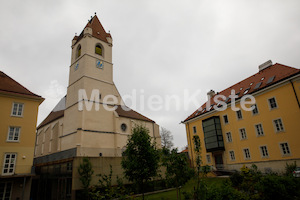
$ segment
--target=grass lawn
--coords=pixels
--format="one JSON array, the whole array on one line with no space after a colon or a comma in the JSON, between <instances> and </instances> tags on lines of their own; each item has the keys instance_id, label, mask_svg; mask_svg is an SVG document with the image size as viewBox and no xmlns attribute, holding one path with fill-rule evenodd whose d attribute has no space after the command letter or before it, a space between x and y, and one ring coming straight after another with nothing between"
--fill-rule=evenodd
<instances>
[{"instance_id":1,"label":"grass lawn","mask_svg":"<svg viewBox=\"0 0 300 200\"><path fill-rule=\"evenodd\" d=\"M177 195L176 188L175 190L154 194L149 195L145 196L145 200L170 200L177 199ZM183 191L188 192L194 191L193 190L194 186L196 185L197 181L195 178L193 178L187 182L181 189L181 199L183 200L184 198L184 196L182 194ZM211 185L213 184L218 185L223 184L221 183L227 179L228 178L218 178L214 177L212 178L205 178L207 185ZM139 198L135 198L138 199L142 199L140 196Z\"/></svg>"}]
</instances>

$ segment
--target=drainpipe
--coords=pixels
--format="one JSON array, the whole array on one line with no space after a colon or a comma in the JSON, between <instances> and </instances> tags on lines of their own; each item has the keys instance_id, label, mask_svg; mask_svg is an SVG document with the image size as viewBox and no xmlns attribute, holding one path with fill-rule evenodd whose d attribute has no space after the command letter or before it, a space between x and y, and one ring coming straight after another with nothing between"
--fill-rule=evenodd
<instances>
[{"instance_id":1,"label":"drainpipe","mask_svg":"<svg viewBox=\"0 0 300 200\"><path fill-rule=\"evenodd\" d=\"M300 103L297 95L295 90L294 85L291 79L290 81L294 92L298 105L299 109L300 107Z\"/></svg>"},{"instance_id":2,"label":"drainpipe","mask_svg":"<svg viewBox=\"0 0 300 200\"><path fill-rule=\"evenodd\" d=\"M192 150L192 145L193 147L192 142L191 135L190 134L189 123L187 123L187 129L190 140L190 148L189 148L191 152L190 156L191 155L192 166L194 167L193 157Z\"/></svg>"},{"instance_id":3,"label":"drainpipe","mask_svg":"<svg viewBox=\"0 0 300 200\"><path fill-rule=\"evenodd\" d=\"M21 199L24 200L25 187L26 181L26 177L24 177L23 182L22 195Z\"/></svg>"}]
</instances>

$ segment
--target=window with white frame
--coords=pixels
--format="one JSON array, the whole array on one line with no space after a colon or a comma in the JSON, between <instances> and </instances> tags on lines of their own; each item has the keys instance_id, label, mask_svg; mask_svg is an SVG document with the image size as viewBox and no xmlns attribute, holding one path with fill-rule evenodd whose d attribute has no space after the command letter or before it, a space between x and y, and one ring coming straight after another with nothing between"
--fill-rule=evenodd
<instances>
[{"instance_id":1,"label":"window with white frame","mask_svg":"<svg viewBox=\"0 0 300 200\"><path fill-rule=\"evenodd\" d=\"M0 182L0 199L3 200L9 200L11 199L12 183L13 182Z\"/></svg>"},{"instance_id":2,"label":"window with white frame","mask_svg":"<svg viewBox=\"0 0 300 200\"><path fill-rule=\"evenodd\" d=\"M283 124L281 119L275 119L274 121L273 119L274 129L275 127L275 132L280 132L284 131L284 129Z\"/></svg>"},{"instance_id":3,"label":"window with white frame","mask_svg":"<svg viewBox=\"0 0 300 200\"><path fill-rule=\"evenodd\" d=\"M22 128L18 127L14 127L10 126L8 132L7 141L12 142L17 142L19 141L20 133L20 129Z\"/></svg>"},{"instance_id":4,"label":"window with white frame","mask_svg":"<svg viewBox=\"0 0 300 200\"><path fill-rule=\"evenodd\" d=\"M22 117L23 116L23 112L24 104L22 103L18 103L14 102L12 107L12 111L11 115L14 116Z\"/></svg>"},{"instance_id":5,"label":"window with white frame","mask_svg":"<svg viewBox=\"0 0 300 200\"><path fill-rule=\"evenodd\" d=\"M231 132L227 132L226 134L227 142L232 142L232 139Z\"/></svg>"},{"instance_id":6,"label":"window with white frame","mask_svg":"<svg viewBox=\"0 0 300 200\"><path fill-rule=\"evenodd\" d=\"M239 109L237 112L236 110L237 119L239 120L243 118L242 113L241 109L240 111Z\"/></svg>"},{"instance_id":7,"label":"window with white frame","mask_svg":"<svg viewBox=\"0 0 300 200\"><path fill-rule=\"evenodd\" d=\"M207 154L206 157L207 163L211 163L211 158L209 154Z\"/></svg>"},{"instance_id":8,"label":"window with white frame","mask_svg":"<svg viewBox=\"0 0 300 200\"><path fill-rule=\"evenodd\" d=\"M224 124L228 124L229 122L228 117L229 116L225 115L223 117L224 120Z\"/></svg>"},{"instance_id":9,"label":"window with white frame","mask_svg":"<svg viewBox=\"0 0 300 200\"><path fill-rule=\"evenodd\" d=\"M17 154L15 153L5 153L4 158L2 174L5 175L9 175L14 174L16 160Z\"/></svg>"},{"instance_id":10,"label":"window with white frame","mask_svg":"<svg viewBox=\"0 0 300 200\"><path fill-rule=\"evenodd\" d=\"M239 129L241 140L243 140L247 139L246 129L244 128L240 128L242 129Z\"/></svg>"},{"instance_id":11,"label":"window with white frame","mask_svg":"<svg viewBox=\"0 0 300 200\"><path fill-rule=\"evenodd\" d=\"M280 145L281 151L283 155L290 155L290 149L288 143L280 143Z\"/></svg>"},{"instance_id":12,"label":"window with white frame","mask_svg":"<svg viewBox=\"0 0 300 200\"><path fill-rule=\"evenodd\" d=\"M269 157L269 155L268 151L267 146L260 146L260 148L261 154L263 158Z\"/></svg>"},{"instance_id":13,"label":"window with white frame","mask_svg":"<svg viewBox=\"0 0 300 200\"><path fill-rule=\"evenodd\" d=\"M270 109L274 109L277 108L277 103L275 97L271 97L273 98L268 99Z\"/></svg>"},{"instance_id":14,"label":"window with white frame","mask_svg":"<svg viewBox=\"0 0 300 200\"><path fill-rule=\"evenodd\" d=\"M251 159L250 152L251 151L247 148L245 149L243 149L245 159Z\"/></svg>"},{"instance_id":15,"label":"window with white frame","mask_svg":"<svg viewBox=\"0 0 300 200\"><path fill-rule=\"evenodd\" d=\"M256 124L255 127L256 132L257 136L263 136L264 134L264 133L263 129L262 124Z\"/></svg>"},{"instance_id":16,"label":"window with white frame","mask_svg":"<svg viewBox=\"0 0 300 200\"><path fill-rule=\"evenodd\" d=\"M193 133L196 134L197 132L196 126L193 126Z\"/></svg>"},{"instance_id":17,"label":"window with white frame","mask_svg":"<svg viewBox=\"0 0 300 200\"><path fill-rule=\"evenodd\" d=\"M230 159L231 161L235 161L235 156L234 151L229 151Z\"/></svg>"},{"instance_id":18,"label":"window with white frame","mask_svg":"<svg viewBox=\"0 0 300 200\"><path fill-rule=\"evenodd\" d=\"M252 114L254 115L258 114L258 111L257 104L254 104L251 106L252 110Z\"/></svg>"}]
</instances>

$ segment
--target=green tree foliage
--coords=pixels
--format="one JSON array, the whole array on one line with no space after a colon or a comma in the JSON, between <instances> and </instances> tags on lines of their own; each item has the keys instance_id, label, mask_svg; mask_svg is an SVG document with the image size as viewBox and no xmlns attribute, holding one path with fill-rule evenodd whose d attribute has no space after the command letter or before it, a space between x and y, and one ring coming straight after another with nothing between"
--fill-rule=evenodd
<instances>
[{"instance_id":1,"label":"green tree foliage","mask_svg":"<svg viewBox=\"0 0 300 200\"><path fill-rule=\"evenodd\" d=\"M78 171L80 178L79 178L82 184L82 186L84 190L84 194L87 196L88 196L88 192L90 184L94 170L92 169L92 165L88 157L83 157L82 162L79 166Z\"/></svg>"},{"instance_id":2,"label":"green tree foliage","mask_svg":"<svg viewBox=\"0 0 300 200\"><path fill-rule=\"evenodd\" d=\"M170 151L167 149L163 149L162 159L162 163L166 168L166 178L169 185L176 186L177 190L177 195L179 186L181 186L190 179L193 174L193 170L189 168L187 158L184 154L181 154L177 153L177 148Z\"/></svg>"},{"instance_id":3,"label":"green tree foliage","mask_svg":"<svg viewBox=\"0 0 300 200\"><path fill-rule=\"evenodd\" d=\"M123 155L121 164L124 171L125 177L129 180L135 182L139 186L142 193L144 194L144 184L157 175L159 164L159 153L154 144L151 143L151 138L149 135L149 130L145 127L141 125L137 125L133 128L131 136L129 136L127 145ZM143 200L144 196L143 194Z\"/></svg>"},{"instance_id":4,"label":"green tree foliage","mask_svg":"<svg viewBox=\"0 0 300 200\"><path fill-rule=\"evenodd\" d=\"M194 192L194 198L197 199L205 199L205 198L207 191L207 187L205 182L203 178L203 177L200 176L202 160L201 159L201 143L200 139L198 135L194 135L193 139L194 145L194 150L196 158L196 165L197 181L197 185Z\"/></svg>"}]
</instances>

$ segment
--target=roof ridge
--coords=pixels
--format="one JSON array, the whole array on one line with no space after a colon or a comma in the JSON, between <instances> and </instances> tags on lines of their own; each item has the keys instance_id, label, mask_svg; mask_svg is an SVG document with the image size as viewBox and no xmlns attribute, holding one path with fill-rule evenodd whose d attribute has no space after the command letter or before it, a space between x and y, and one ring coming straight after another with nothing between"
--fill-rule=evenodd
<instances>
[{"instance_id":1,"label":"roof ridge","mask_svg":"<svg viewBox=\"0 0 300 200\"><path fill-rule=\"evenodd\" d=\"M21 84L6 74L4 72L0 71L0 81L1 79L0 86L0 90L2 91L19 94L33 96L40 98L42 98L41 96L34 93L29 90ZM8 80L5 80L6 79Z\"/></svg>"},{"instance_id":2,"label":"roof ridge","mask_svg":"<svg viewBox=\"0 0 300 200\"><path fill-rule=\"evenodd\" d=\"M277 63L275 63L275 64L256 73L229 87L221 91L216 94L223 95L228 97L229 93L232 89L234 89L239 93L238 98L240 98L246 94L250 94L257 91L270 86L271 85L279 82L287 78L300 73L300 69L299 69L281 64ZM208 111L206 110L200 113L198 111L204 107L206 106L207 102L208 102L212 103L209 105L214 105L216 102L212 100L215 95L208 100L203 104L183 121L187 121L193 118L201 115L215 109L209 109ZM257 87L254 83L258 84L259 83L261 84ZM272 78L271 82L268 81ZM268 80L267 82L263 80ZM261 74L261 76L257 75ZM241 84L240 86L237 84Z\"/></svg>"}]
</instances>

